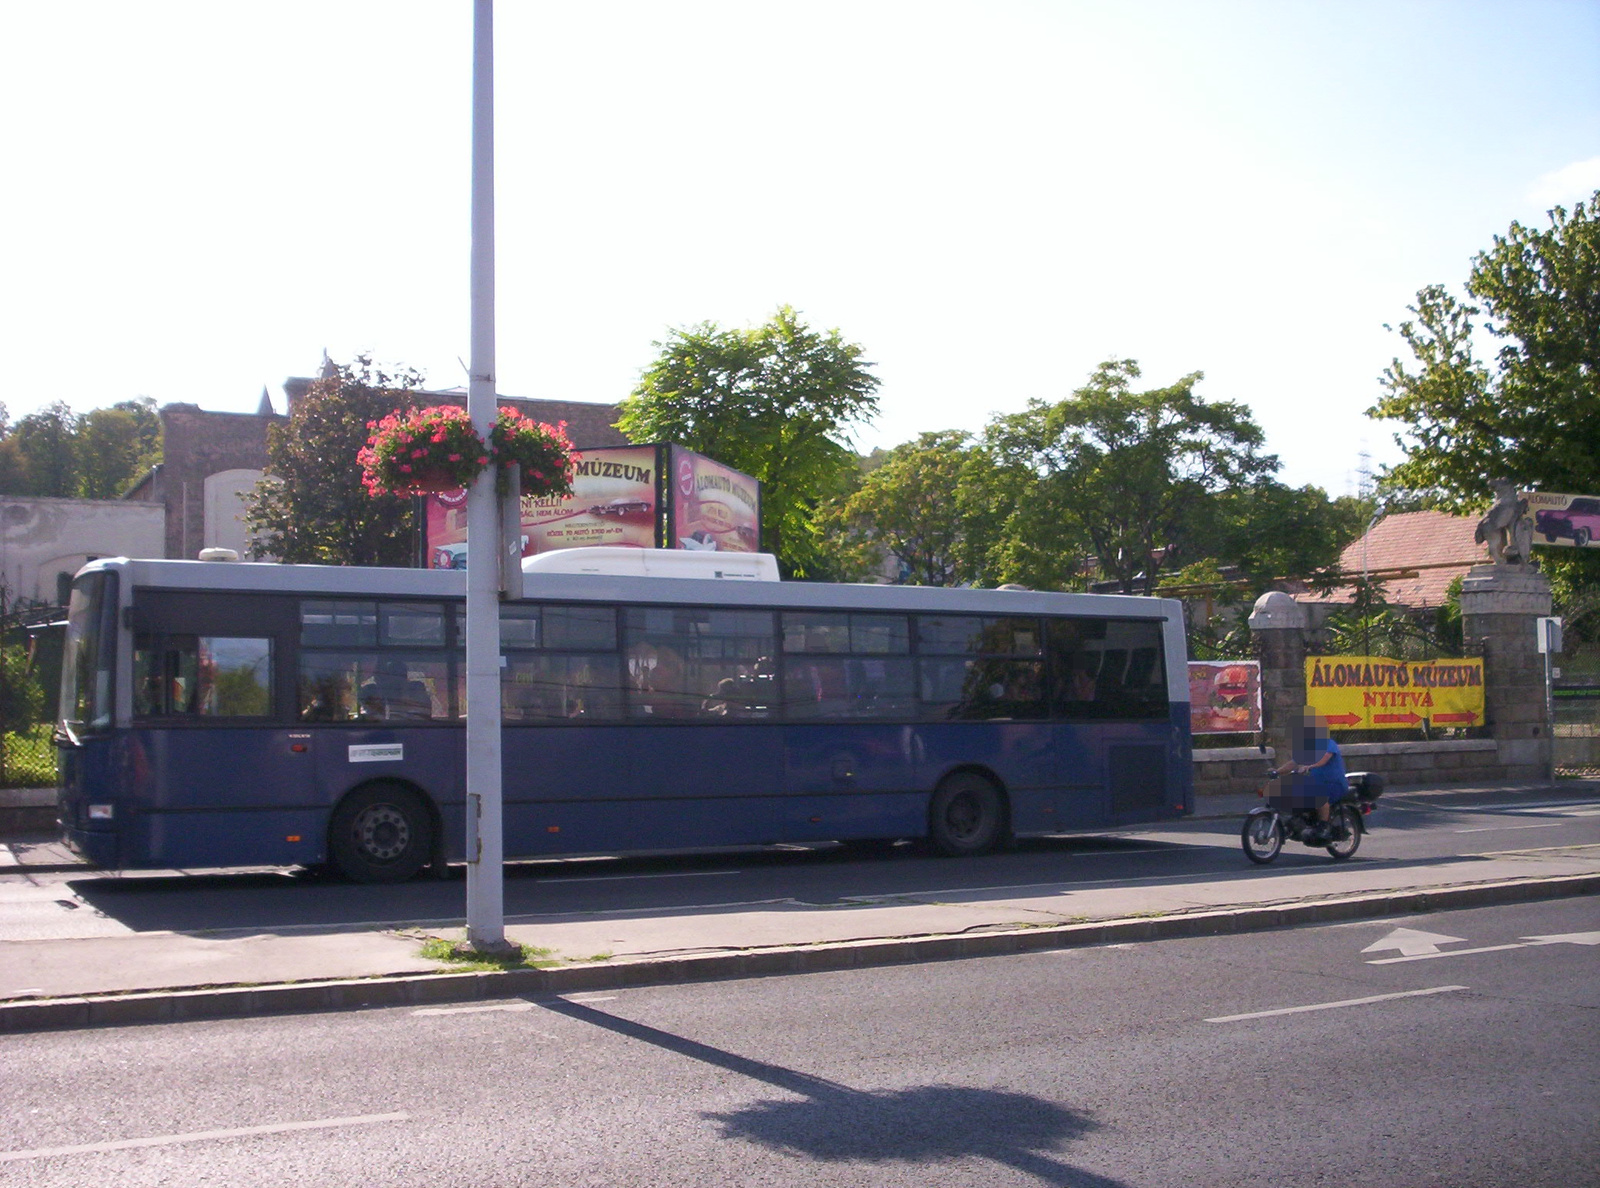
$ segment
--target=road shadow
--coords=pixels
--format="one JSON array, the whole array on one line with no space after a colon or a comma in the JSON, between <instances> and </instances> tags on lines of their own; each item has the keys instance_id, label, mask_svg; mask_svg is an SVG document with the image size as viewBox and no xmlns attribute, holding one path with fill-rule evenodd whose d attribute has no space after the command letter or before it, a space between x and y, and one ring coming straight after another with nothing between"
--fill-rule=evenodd
<instances>
[{"instance_id":1,"label":"road shadow","mask_svg":"<svg viewBox=\"0 0 1600 1188\"><path fill-rule=\"evenodd\" d=\"M946 1084L868 1091L731 1052L567 1000L533 1000L544 1009L777 1088L790 1096L761 1100L736 1110L704 1113L725 1139L748 1142L791 1157L828 1162L940 1164L974 1157L1001 1164L1048 1183L1073 1188L1124 1188L1123 1183L1074 1167L1058 1158L1060 1148L1089 1134L1100 1125L1086 1114L1032 1095Z\"/></svg>"},{"instance_id":2,"label":"road shadow","mask_svg":"<svg viewBox=\"0 0 1600 1188\"><path fill-rule=\"evenodd\" d=\"M1118 847L1104 838L1080 851L1112 858L1108 865L1026 869L1015 864L1027 854L944 860L845 863L798 853L780 854L758 865L742 854L737 864L744 881L674 878L629 884L598 864L585 867L596 878L564 878L560 894L534 880L507 879L505 907L508 923L543 924L602 915L619 919L692 919L747 912L850 912L923 902L957 902L978 906L1024 898L1035 903L1059 901L1064 918L1081 914L1072 896L1110 885L1183 887L1201 883L1242 885L1241 902L1273 897L1261 888L1280 879L1335 867L1324 850L1291 845L1271 867L1254 867L1236 852L1168 844L1127 855L1130 865L1115 865ZM399 885L360 885L300 879L286 871L78 877L65 883L82 902L133 931L202 934L245 929L266 934L400 926L449 927L460 920L463 908L461 883L422 879ZM1385 869L1398 872L1490 861L1480 854L1381 860ZM714 872L716 864L702 854L676 864L657 859L647 867L622 859L611 871ZM1360 854L1337 869L1356 870L1375 860ZM547 874L558 864L541 863Z\"/></svg>"}]
</instances>

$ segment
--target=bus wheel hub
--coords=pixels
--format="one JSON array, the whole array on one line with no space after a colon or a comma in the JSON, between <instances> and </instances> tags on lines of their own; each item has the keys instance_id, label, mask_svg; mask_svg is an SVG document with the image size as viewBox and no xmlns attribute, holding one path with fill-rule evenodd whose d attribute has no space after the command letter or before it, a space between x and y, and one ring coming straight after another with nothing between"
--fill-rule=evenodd
<instances>
[{"instance_id":1,"label":"bus wheel hub","mask_svg":"<svg viewBox=\"0 0 1600 1188\"><path fill-rule=\"evenodd\" d=\"M391 861L404 853L410 841L410 830L404 815L393 806L384 803L367 807L357 818L355 832L361 850L377 861Z\"/></svg>"}]
</instances>

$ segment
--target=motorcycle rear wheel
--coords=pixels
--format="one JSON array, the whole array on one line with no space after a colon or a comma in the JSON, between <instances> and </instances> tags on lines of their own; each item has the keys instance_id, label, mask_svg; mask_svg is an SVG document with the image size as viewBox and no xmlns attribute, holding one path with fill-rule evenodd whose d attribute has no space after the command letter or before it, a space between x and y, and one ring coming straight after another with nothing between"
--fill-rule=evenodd
<instances>
[{"instance_id":1,"label":"motorcycle rear wheel","mask_svg":"<svg viewBox=\"0 0 1600 1188\"><path fill-rule=\"evenodd\" d=\"M1246 818L1241 831L1241 842L1245 855L1254 863L1264 865L1272 862L1281 851L1284 839L1278 815L1270 811L1253 812Z\"/></svg>"},{"instance_id":2,"label":"motorcycle rear wheel","mask_svg":"<svg viewBox=\"0 0 1600 1188\"><path fill-rule=\"evenodd\" d=\"M1347 860L1355 854L1360 844L1362 829L1359 811L1348 805L1338 805L1334 811L1334 825L1336 829L1343 829L1344 837L1329 843L1326 848L1331 857L1337 861Z\"/></svg>"}]
</instances>

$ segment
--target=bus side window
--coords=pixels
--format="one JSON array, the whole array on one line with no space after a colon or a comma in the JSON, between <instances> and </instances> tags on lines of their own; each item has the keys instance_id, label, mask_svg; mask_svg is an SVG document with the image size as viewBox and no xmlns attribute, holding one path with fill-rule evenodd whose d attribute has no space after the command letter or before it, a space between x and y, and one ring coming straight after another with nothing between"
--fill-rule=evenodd
<instances>
[{"instance_id":1,"label":"bus side window","mask_svg":"<svg viewBox=\"0 0 1600 1188\"><path fill-rule=\"evenodd\" d=\"M271 638L181 635L140 635L135 642L134 713L141 717L266 717L272 715L272 642Z\"/></svg>"},{"instance_id":2,"label":"bus side window","mask_svg":"<svg viewBox=\"0 0 1600 1188\"><path fill-rule=\"evenodd\" d=\"M666 607L658 608L628 608L624 613L630 716L637 720L683 719L729 717L766 718L776 713L779 695L773 661L778 641L772 612L710 608Z\"/></svg>"}]
</instances>

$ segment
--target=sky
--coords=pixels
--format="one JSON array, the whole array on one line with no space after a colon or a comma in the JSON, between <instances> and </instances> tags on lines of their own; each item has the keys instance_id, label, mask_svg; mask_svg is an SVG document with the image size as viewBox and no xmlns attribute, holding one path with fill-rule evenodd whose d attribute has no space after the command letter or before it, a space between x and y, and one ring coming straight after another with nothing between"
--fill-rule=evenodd
<instances>
[{"instance_id":1,"label":"sky","mask_svg":"<svg viewBox=\"0 0 1600 1188\"><path fill-rule=\"evenodd\" d=\"M712 0L501 2L496 7L497 388L503 395L608 402L626 397L674 327L758 325L782 305L860 345L881 381L879 415L852 438L863 452L1067 396L1105 359L1137 359L1149 388L1201 371L1200 396L1248 404L1290 483L1352 493L1362 471L1399 460L1391 426L1367 418L1416 290L1438 282L1460 292L1474 257L1515 220L1533 226L1600 189L1600 0L1272 0L719 3ZM433 389L465 385L469 340L471 20L468 0L314 0L41 4L0 0L0 314L5 404L14 419L58 399L81 412L138 396L253 413L265 388L283 412L283 381L359 353L422 371Z\"/></svg>"}]
</instances>

